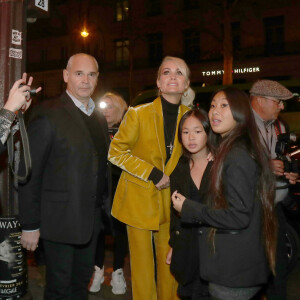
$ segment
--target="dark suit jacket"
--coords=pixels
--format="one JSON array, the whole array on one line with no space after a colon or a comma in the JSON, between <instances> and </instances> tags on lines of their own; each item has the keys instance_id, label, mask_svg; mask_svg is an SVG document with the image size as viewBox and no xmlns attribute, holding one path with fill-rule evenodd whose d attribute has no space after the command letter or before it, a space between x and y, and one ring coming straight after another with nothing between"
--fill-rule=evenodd
<instances>
[{"instance_id":1,"label":"dark suit jacket","mask_svg":"<svg viewBox=\"0 0 300 300\"><path fill-rule=\"evenodd\" d=\"M224 163L222 177L225 196L228 203L228 208L224 209L211 209L209 206L189 200L185 201L182 208L181 217L183 221L188 222L202 224L202 229L199 233L200 269L200 275L205 280L229 287L244 287L260 285L266 282L269 274L263 241L262 230L262 216L261 201L257 199L256 192L259 175L259 169L256 163L250 156L247 150L240 146L235 146L228 154ZM215 237L215 250L209 238L210 226L217 229Z\"/></svg>"},{"instance_id":2,"label":"dark suit jacket","mask_svg":"<svg viewBox=\"0 0 300 300\"><path fill-rule=\"evenodd\" d=\"M40 228L42 238L61 243L83 244L89 241L93 230L97 185L108 183L98 181L97 175L98 169L98 159L96 150L88 129L80 114L79 110L67 94L63 93L61 97L47 101L33 110L29 120L28 133L32 159L32 173L27 183L19 185L19 198L20 220L23 229L27 230ZM108 149L109 141L107 124L103 115L96 111L99 122L99 130L103 131L106 146ZM21 175L23 164L21 162Z\"/></svg>"},{"instance_id":3,"label":"dark suit jacket","mask_svg":"<svg viewBox=\"0 0 300 300\"><path fill-rule=\"evenodd\" d=\"M171 270L179 284L185 285L193 281L198 277L199 267L198 233L199 229L199 225L194 223L183 223L180 217L171 204L170 238L169 243L173 249L171 266ZM176 190L187 198L190 198L190 188L192 179L190 173L189 160L183 156L182 156L173 172L170 176L171 195ZM209 182L209 173L211 168L212 162L209 162L203 176L200 187L199 196L200 201L204 203L206 199Z\"/></svg>"}]
</instances>

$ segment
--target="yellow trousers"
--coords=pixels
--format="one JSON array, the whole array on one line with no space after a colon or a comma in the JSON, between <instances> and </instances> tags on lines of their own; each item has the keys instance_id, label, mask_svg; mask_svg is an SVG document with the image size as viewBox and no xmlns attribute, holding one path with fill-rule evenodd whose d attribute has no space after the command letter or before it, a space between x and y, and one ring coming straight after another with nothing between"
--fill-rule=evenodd
<instances>
[{"instance_id":1,"label":"yellow trousers","mask_svg":"<svg viewBox=\"0 0 300 300\"><path fill-rule=\"evenodd\" d=\"M169 265L166 264L166 257L170 248L168 244L169 238L169 223L160 225L159 231L154 231L139 229L127 225L130 255L131 270L132 288L133 300L172 300L179 299L176 294L178 285L175 279L171 274ZM156 259L156 266L157 270L156 275L157 280L155 283L155 268L154 255ZM152 238L155 246L155 251L153 248Z\"/></svg>"}]
</instances>

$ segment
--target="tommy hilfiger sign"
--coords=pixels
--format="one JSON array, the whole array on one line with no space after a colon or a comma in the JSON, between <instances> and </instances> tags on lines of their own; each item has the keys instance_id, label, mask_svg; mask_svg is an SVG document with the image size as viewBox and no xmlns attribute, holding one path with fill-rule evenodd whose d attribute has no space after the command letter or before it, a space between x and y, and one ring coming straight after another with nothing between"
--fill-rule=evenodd
<instances>
[{"instance_id":1,"label":"tommy hilfiger sign","mask_svg":"<svg viewBox=\"0 0 300 300\"><path fill-rule=\"evenodd\" d=\"M244 68L236 68L232 70L232 73L237 74L251 73L260 72L260 68L258 67L246 67ZM202 71L202 75L205 76L213 76L222 75L224 74L224 70L213 70L209 71Z\"/></svg>"}]
</instances>

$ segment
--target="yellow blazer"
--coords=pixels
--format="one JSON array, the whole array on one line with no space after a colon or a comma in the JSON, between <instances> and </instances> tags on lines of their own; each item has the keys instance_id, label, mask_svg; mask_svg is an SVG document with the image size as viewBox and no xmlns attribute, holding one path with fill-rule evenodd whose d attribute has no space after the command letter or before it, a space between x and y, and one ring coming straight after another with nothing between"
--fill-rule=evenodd
<instances>
[{"instance_id":1,"label":"yellow blazer","mask_svg":"<svg viewBox=\"0 0 300 300\"><path fill-rule=\"evenodd\" d=\"M152 182L148 178L153 168L156 167L168 176L172 173L182 153L182 149L178 139L178 125L183 114L190 109L182 104L179 108L173 151L167 164L165 166L166 154L162 106L160 96L151 103L129 108L121 124L117 133L111 143L108 155L109 161L114 164L123 169L114 198L112 210L112 215L119 220L131 226L142 229L153 230L159 230L159 225L170 221L170 188L159 191Z\"/></svg>"}]
</instances>

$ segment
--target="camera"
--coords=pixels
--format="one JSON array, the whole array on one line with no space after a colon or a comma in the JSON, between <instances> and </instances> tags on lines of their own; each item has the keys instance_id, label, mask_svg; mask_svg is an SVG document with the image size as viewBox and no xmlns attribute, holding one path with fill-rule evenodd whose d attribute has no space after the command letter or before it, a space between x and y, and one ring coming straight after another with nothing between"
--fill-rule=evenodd
<instances>
[{"instance_id":1,"label":"camera","mask_svg":"<svg viewBox=\"0 0 300 300\"><path fill-rule=\"evenodd\" d=\"M109 128L108 131L110 138L110 139L114 139L113 138L117 132L118 131L118 127L112 127L114 128Z\"/></svg>"},{"instance_id":2,"label":"camera","mask_svg":"<svg viewBox=\"0 0 300 300\"><path fill-rule=\"evenodd\" d=\"M26 90L30 93L30 98L36 95L37 94L36 89L30 89ZM26 84L24 84L23 83L19 85L19 89L20 88Z\"/></svg>"},{"instance_id":3,"label":"camera","mask_svg":"<svg viewBox=\"0 0 300 300\"><path fill-rule=\"evenodd\" d=\"M284 165L284 171L287 172L299 173L300 167L300 160L296 158L299 157L300 151L299 147L296 146L297 137L295 133L285 133L283 134L279 134L277 137L277 141L275 149L275 151L277 155L277 159L279 159L283 161Z\"/></svg>"}]
</instances>

